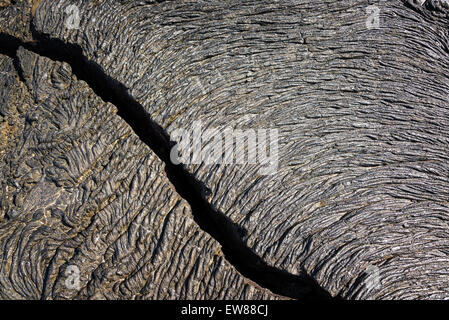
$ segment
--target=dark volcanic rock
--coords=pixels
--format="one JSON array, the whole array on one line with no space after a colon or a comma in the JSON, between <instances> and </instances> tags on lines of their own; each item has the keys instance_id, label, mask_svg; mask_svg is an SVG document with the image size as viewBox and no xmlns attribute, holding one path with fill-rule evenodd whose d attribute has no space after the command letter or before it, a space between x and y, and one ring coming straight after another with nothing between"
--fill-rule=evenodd
<instances>
[{"instance_id":1,"label":"dark volcanic rock","mask_svg":"<svg viewBox=\"0 0 449 320\"><path fill-rule=\"evenodd\" d=\"M74 79L63 65L49 61L36 63L37 56L21 49L16 55L27 87L11 80L12 60L5 64L2 117L17 112L25 124L37 130L29 145L33 157L20 145L26 137L11 139L10 125L6 126L4 153L14 149L6 160L1 210L6 218L0 237L19 242L10 224L19 218L22 227L40 231L52 227L49 221L32 228L33 209L42 208L41 217L51 217L55 207L64 227L68 215L70 232L54 233L59 242L39 232L45 244L32 252L54 252L47 258L32 255L31 262L46 267L45 281L5 270L16 278L9 288L45 287L43 297L59 296L62 278L56 269L76 262L86 266L82 277L85 288L76 297L95 296L96 291L108 297L138 297L142 287L147 288L145 297L165 298L170 293L170 298L216 297L269 297L267 293L243 287L243 279L219 256L221 274L216 279L208 266L219 244L202 232L190 217L222 245L227 259L245 276L278 293L295 298L303 296L302 285L321 296L319 285L331 294L351 298L442 298L448 296L447 270L449 266L448 147L448 9L445 1L338 1L309 2L297 0L275 1L79 1L68 11L71 1L35 1L29 31L1 30L17 39L38 41L24 46L41 55L69 62L76 73L91 86ZM191 130L199 120L203 128L275 130L279 155L270 171L257 157L255 163L187 163L184 169L169 162L170 140L181 142L175 134L180 128ZM165 269L152 260L140 259L156 252L166 264L194 266L219 285L204 284L197 295L184 288L188 266L154 274L143 267ZM136 244L140 227L146 224L152 232L160 225L158 220L171 212L173 224L148 238L174 242L165 250L156 249L161 244ZM118 235L99 245L91 242L98 228L123 233L128 248ZM380 10L379 28L367 27L367 6L375 4ZM121 274L117 264L128 259L135 261L126 269L130 274L139 270L139 283ZM18 90L29 90L21 95L28 111L15 111L18 106L9 102ZM196 232L196 240L187 240L190 231L183 231L178 240L175 229L187 226ZM171 248L197 248L201 250L192 258ZM16 178L14 166L21 164L23 176L39 172L31 178ZM23 254L11 252L17 256L3 260L2 264L18 263ZM214 140L206 136L201 149L214 147ZM2 16L14 23L13 6ZM112 105L100 101L97 95L119 108L116 116ZM250 146L241 153L261 154ZM113 196L113 209L102 205ZM179 279L172 292L168 284L175 278ZM289 288L283 288L288 279L295 279ZM93 147L96 141L102 141L97 152ZM375 286L371 285L373 273L377 277ZM282 275L278 285L273 279ZM151 174L160 179L153 183Z\"/></svg>"},{"instance_id":2,"label":"dark volcanic rock","mask_svg":"<svg viewBox=\"0 0 449 320\"><path fill-rule=\"evenodd\" d=\"M199 228L192 218L189 206L174 190L164 173L163 164L148 147L144 145L125 122L117 116L115 107L99 99L87 85L73 76L69 65L52 61L20 48L17 57L25 83L20 82L11 58L1 55L1 81L5 85L0 94L7 109L2 119L2 144L0 234L1 261L0 266L0 298L5 299L17 298L38 299L83 298L146 299L252 299L277 298L273 295L251 284L235 271L223 257L218 243Z\"/></svg>"}]
</instances>

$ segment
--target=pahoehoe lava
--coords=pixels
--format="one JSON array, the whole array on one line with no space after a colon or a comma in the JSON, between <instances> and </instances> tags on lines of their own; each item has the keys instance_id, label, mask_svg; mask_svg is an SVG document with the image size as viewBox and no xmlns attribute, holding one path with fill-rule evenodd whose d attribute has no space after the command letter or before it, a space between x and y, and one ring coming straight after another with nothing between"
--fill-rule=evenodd
<instances>
[{"instance_id":1,"label":"pahoehoe lava","mask_svg":"<svg viewBox=\"0 0 449 320\"><path fill-rule=\"evenodd\" d=\"M16 51L21 46L30 51L53 60L68 63L71 67L74 74L81 80L85 81L100 98L115 105L118 110L117 114L126 121L140 139L164 162L166 174L180 196L189 203L195 220L201 229L209 234L220 243L223 252L226 258L242 275L261 286L279 295L296 299L332 299L333 297L325 290L304 270L298 275L294 275L267 264L245 244L240 235L245 232L222 213L218 211L206 200L208 191L203 184L190 174L183 165L174 165L170 159L170 150L175 144L161 126L154 122L142 106L127 92L127 88L121 83L105 74L100 66L83 56L81 48L73 44L68 44L59 39L52 38L38 32L31 26L34 41L24 42L17 38L4 33L0 33L0 53L8 55L16 61ZM17 72L21 75L20 66L16 63Z\"/></svg>"}]
</instances>

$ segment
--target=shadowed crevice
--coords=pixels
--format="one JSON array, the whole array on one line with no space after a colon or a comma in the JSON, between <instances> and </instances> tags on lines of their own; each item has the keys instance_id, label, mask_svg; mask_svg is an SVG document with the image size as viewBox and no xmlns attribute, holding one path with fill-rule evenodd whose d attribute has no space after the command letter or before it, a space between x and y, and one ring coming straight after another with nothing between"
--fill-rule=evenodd
<instances>
[{"instance_id":1,"label":"shadowed crevice","mask_svg":"<svg viewBox=\"0 0 449 320\"><path fill-rule=\"evenodd\" d=\"M276 294L291 298L304 300L313 299L332 299L331 295L325 290L304 270L298 275L294 275L269 265L250 249L242 239L241 234L246 232L222 213L216 210L207 200L208 191L204 184L199 181L182 165L174 165L170 159L170 151L175 144L164 129L153 121L142 105L137 102L128 92L126 86L107 75L99 65L87 59L83 54L80 46L66 43L59 39L51 38L36 31L32 26L33 42L24 42L17 38L6 34L0 34L0 53L8 55L17 61L16 52L20 46L39 55L57 61L66 62L71 66L73 73L77 78L86 82L95 93L106 102L110 102L116 106L119 116L130 126L140 139L144 143L164 162L166 174L180 196L188 202L191 208L194 219L201 229L211 235L221 246L226 259L246 278ZM21 67L15 62L16 69Z\"/></svg>"}]
</instances>

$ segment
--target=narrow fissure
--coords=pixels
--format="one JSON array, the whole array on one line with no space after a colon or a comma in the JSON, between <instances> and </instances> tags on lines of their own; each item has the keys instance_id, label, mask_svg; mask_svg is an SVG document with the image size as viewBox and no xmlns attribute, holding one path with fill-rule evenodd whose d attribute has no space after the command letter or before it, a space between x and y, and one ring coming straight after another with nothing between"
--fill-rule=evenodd
<instances>
[{"instance_id":1,"label":"narrow fissure","mask_svg":"<svg viewBox=\"0 0 449 320\"><path fill-rule=\"evenodd\" d=\"M137 102L128 92L124 85L106 74L99 65L83 56L82 49L78 45L68 44L59 39L55 39L41 34L32 28L33 42L24 42L17 38L0 32L0 53L10 56L16 61L16 51L21 46L28 50L56 61L66 62L70 65L77 78L86 82L97 95L105 101L115 105L121 118L127 122L140 139L144 143L164 162L167 176L179 195L189 203L195 221L201 229L209 234L221 245L223 254L230 264L246 278L276 294L295 299L307 300L316 299L332 299L333 297L325 290L304 270L298 275L294 275L269 265L250 249L242 239L239 227L222 213L216 210L207 200L207 189L182 165L174 165L170 159L170 151L175 144L163 128L153 121L142 105Z\"/></svg>"}]
</instances>

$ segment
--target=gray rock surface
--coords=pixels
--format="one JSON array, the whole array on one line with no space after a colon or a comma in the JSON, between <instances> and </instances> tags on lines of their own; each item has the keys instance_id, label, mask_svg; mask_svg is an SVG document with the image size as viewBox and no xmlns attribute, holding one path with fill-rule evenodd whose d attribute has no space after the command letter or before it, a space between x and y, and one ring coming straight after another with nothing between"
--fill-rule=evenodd
<instances>
[{"instance_id":1,"label":"gray rock surface","mask_svg":"<svg viewBox=\"0 0 449 320\"><path fill-rule=\"evenodd\" d=\"M164 165L147 146L143 144L128 125L117 114L114 106L101 100L85 83L74 77L70 65L41 57L20 47L17 52L19 75L12 58L0 55L1 110L0 229L0 299L226 299L275 299L279 297L243 278L224 258L219 245L193 221L189 206L176 192L164 173Z\"/></svg>"},{"instance_id":2,"label":"gray rock surface","mask_svg":"<svg viewBox=\"0 0 449 320\"><path fill-rule=\"evenodd\" d=\"M10 80L14 62L8 58L1 116L21 107L10 103L7 97L28 89L30 102L25 111L17 111L25 120L24 128L4 124L5 132L22 131L34 123L40 139L50 144L36 152L36 139L30 142L32 153L40 159L21 170L28 178L17 179L11 167L33 159L29 153L5 162L2 206L5 222L0 237L18 242L21 238L7 224L18 218L31 230L33 208L56 208L62 217L73 215L72 230L86 229L82 235L59 239L61 248L51 261L34 256L29 260L47 267L45 280L33 280L7 268L12 260L19 265L20 257L4 259L5 272L16 277L10 288L43 288L43 297L70 297L60 292L59 266L67 266L68 260L87 265L82 280L89 284L75 296L82 298L101 292L104 297L203 298L274 297L245 283L235 269L241 269L247 279L267 268L258 266L262 261L288 277L299 277L298 284L314 286L313 281L333 296L362 299L445 298L448 294L448 138L448 7L445 1L323 1L319 3L299 0L275 1L41 1L18 4L0 11L2 19L14 26L2 31L23 41L38 40L28 48L51 58L67 59L95 92L85 93L71 82L70 91L58 75L66 73L64 66L50 74L52 62L33 63L37 57L20 49L16 55L26 85ZM162 167L173 168L166 157L170 145L163 132L176 142L176 129L191 129L197 120L206 128L269 129L278 131L279 160L274 174L265 174L262 164L187 164L184 169L193 176L179 178L180 171L169 169L166 177ZM159 254L162 260L203 269L199 278L215 279L217 287L205 284L199 292L184 288L185 267L150 278L148 271L139 273L139 284L121 276L116 262L131 259L130 273L143 268L138 256L147 256L157 251L158 244L149 244L162 238L174 242ZM112 238L100 245L84 242L97 234L96 228L120 228L130 247ZM171 212L174 226L151 235L139 250L137 230L146 224L153 233L160 218ZM261 285L291 298L302 297L301 287L283 290L258 274L252 279ZM79 143L75 152L61 155L56 150L67 148L62 141L52 145L52 138L61 134ZM195 230L197 239L185 245L189 253L195 245L201 250L193 259L174 249ZM216 279L207 266L221 244L228 260L219 255L220 274ZM88 97L96 95L117 105L119 115L114 115L113 105L103 103L94 117ZM381 9L378 29L367 25L367 9L371 4ZM16 156L21 147L12 144L2 149L5 157ZM187 180L203 184L208 192L196 188L199 184L192 182L190 193L178 186ZM134 120L141 106L153 122ZM102 209L102 198L114 197L114 209ZM73 11L65 11L75 3L80 25L73 29ZM239 261L246 247L260 257ZM191 227L175 240L176 229L186 225ZM21 25L21 14L29 18L31 29ZM163 284L175 277L182 277L174 287ZM102 141L96 154L90 141ZM78 186L85 169L92 174ZM76 188L70 194L51 188ZM115 157L105 156L103 164L96 157L109 152ZM203 142L203 149L213 145L212 138ZM43 114L33 116L36 102ZM90 134L82 119L95 128ZM152 260L145 260L147 268L154 268ZM141 288L148 288L147 295L138 295ZM147 213L129 213L144 207ZM124 87L116 86L107 79L114 79ZM161 180L152 184L151 173ZM145 132L144 124L157 127ZM120 134L120 123L128 129ZM41 228L52 228L45 221Z\"/></svg>"}]
</instances>

